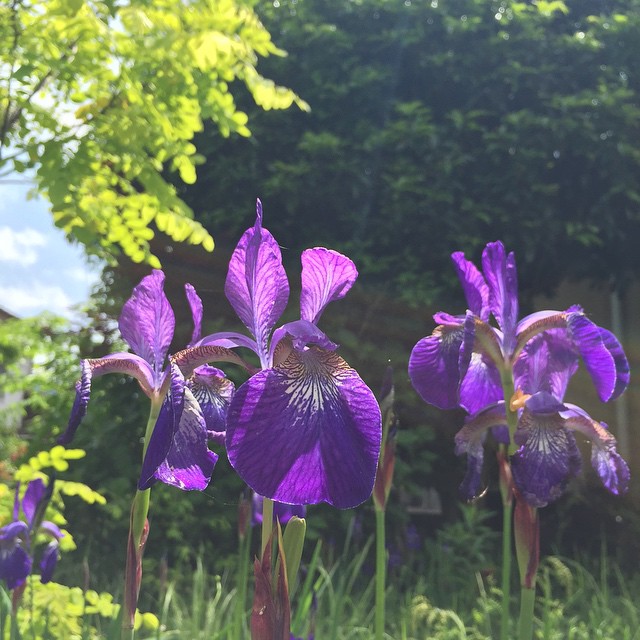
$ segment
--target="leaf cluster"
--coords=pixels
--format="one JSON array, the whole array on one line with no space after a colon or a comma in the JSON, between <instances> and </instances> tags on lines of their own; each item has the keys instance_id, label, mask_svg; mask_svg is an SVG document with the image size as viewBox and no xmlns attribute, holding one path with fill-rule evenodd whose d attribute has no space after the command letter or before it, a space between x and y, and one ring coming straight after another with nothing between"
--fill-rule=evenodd
<instances>
[{"instance_id":1,"label":"leaf cluster","mask_svg":"<svg viewBox=\"0 0 640 640\"><path fill-rule=\"evenodd\" d=\"M248 115L237 108L232 91L234 81L243 84L261 109L284 109L295 103L303 109L307 105L291 91L274 83L257 71L258 57L283 54L246 0L198 0L186 3L175 0L128 0L119 3L112 0L13 0L0 7L0 172L35 170L37 188L50 199L55 222L70 238L84 244L88 252L105 256L115 246L132 260L160 266L149 244L156 228L176 241L200 245L211 252L214 241L163 174L174 172L186 183L196 182L196 167L202 160L191 140L207 120L223 135L249 136Z\"/></svg>"}]
</instances>

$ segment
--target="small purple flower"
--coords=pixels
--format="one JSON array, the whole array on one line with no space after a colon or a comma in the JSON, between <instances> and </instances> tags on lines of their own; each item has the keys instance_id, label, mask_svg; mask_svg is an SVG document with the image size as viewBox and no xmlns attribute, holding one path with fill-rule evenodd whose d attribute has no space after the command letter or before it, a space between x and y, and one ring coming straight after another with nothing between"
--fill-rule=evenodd
<instances>
[{"instance_id":1,"label":"small purple flower","mask_svg":"<svg viewBox=\"0 0 640 640\"><path fill-rule=\"evenodd\" d=\"M97 359L86 359L81 362L82 376L76 387L76 396L67 429L58 441L63 445L70 442L86 412L93 378L109 373L122 373L135 377L143 391L150 399L157 418L144 458L138 487L145 490L158 480L182 489L204 489L208 484L218 456L207 448L207 439L222 440L228 405L233 392L233 384L227 380L220 371L210 366L195 371L186 381L177 367L166 367L165 363L175 327L174 313L163 290L165 277L163 271L155 270L134 288L132 295L123 307L119 322L120 333L134 353L119 352ZM192 286L188 284L184 288L192 313L194 326L192 343L200 338L202 315L202 303Z\"/></svg>"},{"instance_id":2,"label":"small purple flower","mask_svg":"<svg viewBox=\"0 0 640 640\"><path fill-rule=\"evenodd\" d=\"M254 491L273 500L290 504L312 504L324 501L341 508L353 507L367 499L372 491L381 439L380 410L373 394L360 377L336 352L337 346L316 326L327 304L344 297L358 277L353 261L341 254L324 248L307 249L302 255L302 287L300 301L300 319L274 329L288 302L289 286L278 244L272 235L262 227L262 208L259 200L255 225L244 233L231 258L225 289L226 295L238 316L250 332L251 338L235 333L220 333L205 337L192 347L176 355L173 360L187 373L195 366L218 359L216 350L245 347L257 354L261 369L237 390L229 407L226 429L226 448L231 465Z\"/></svg>"},{"instance_id":3,"label":"small purple flower","mask_svg":"<svg viewBox=\"0 0 640 640\"><path fill-rule=\"evenodd\" d=\"M64 535L58 527L51 522L43 520L44 513L52 495L53 481L47 488L41 479L37 478L29 482L21 502L19 498L19 483L16 488L12 522L0 528L0 580L4 581L10 590L23 585L31 571L33 559L33 543L37 534L41 532L53 538L43 552L40 564L41 582L45 583L51 580L58 558L58 542ZM20 509L25 519L20 520Z\"/></svg>"},{"instance_id":4,"label":"small purple flower","mask_svg":"<svg viewBox=\"0 0 640 640\"><path fill-rule=\"evenodd\" d=\"M629 479L628 466L615 450L615 439L604 424L596 422L578 407L563 402L568 383L581 358L595 385L601 400L606 402L619 396L629 384L629 366L622 347L612 333L589 320L580 307L574 306L564 311L540 311L518 321L517 276L513 252L507 255L501 242L487 244L483 254L481 272L458 251L452 258L467 299L468 310L465 316L454 316L441 312L433 316L438 324L432 335L421 339L413 349L409 364L409 373L413 386L425 401L441 408L461 407L470 414L456 438L456 452L468 455L468 471L460 489L466 498L480 494L484 439L489 429L500 443L508 444L510 440L506 417L505 400L518 412L518 424L512 440L518 448L512 458L513 482L531 506L544 506L561 495L570 479L580 471L580 458L573 432L581 431L592 442L592 464L607 489L615 494L626 491ZM516 395L512 398L503 398L503 378L512 379ZM492 315L497 326L489 324Z\"/></svg>"}]
</instances>

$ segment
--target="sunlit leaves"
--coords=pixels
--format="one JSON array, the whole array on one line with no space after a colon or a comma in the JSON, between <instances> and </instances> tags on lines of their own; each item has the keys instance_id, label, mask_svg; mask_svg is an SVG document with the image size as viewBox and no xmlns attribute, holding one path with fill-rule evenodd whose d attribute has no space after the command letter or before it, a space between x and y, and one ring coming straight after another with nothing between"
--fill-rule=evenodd
<instances>
[{"instance_id":1,"label":"sunlit leaves","mask_svg":"<svg viewBox=\"0 0 640 640\"><path fill-rule=\"evenodd\" d=\"M177 241L186 241L211 251L214 242L168 181L165 172L176 172L184 183L194 184L200 159L191 140L207 120L213 120L223 135L249 135L247 115L238 110L229 87L234 80L244 83L259 105L266 109L284 109L295 103L302 109L309 107L292 92L262 77L256 70L258 56L282 55L246 0L197 0L187 3L176 0L128 0L117 4L92 0L44 0L38 3L12 3L0 12L0 173L35 169L38 186L50 199L56 224L72 238L84 244L89 252L106 256L114 244L133 260L160 266L150 247L155 227Z\"/></svg>"}]
</instances>

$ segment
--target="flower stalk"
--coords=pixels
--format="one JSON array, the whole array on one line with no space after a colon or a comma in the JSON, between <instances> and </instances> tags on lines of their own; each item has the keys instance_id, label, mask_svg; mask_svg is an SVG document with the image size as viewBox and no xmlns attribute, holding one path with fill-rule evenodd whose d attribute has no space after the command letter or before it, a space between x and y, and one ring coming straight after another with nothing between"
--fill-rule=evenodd
<instances>
[{"instance_id":1,"label":"flower stalk","mask_svg":"<svg viewBox=\"0 0 640 640\"><path fill-rule=\"evenodd\" d=\"M386 507L392 484L395 461L395 447L396 417L394 411L394 397L393 372L390 366L386 372L382 387L380 407L382 418L382 441L373 493L376 522L376 563L375 586L375 640L382 640L384 636L386 605L386 532L385 521Z\"/></svg>"}]
</instances>

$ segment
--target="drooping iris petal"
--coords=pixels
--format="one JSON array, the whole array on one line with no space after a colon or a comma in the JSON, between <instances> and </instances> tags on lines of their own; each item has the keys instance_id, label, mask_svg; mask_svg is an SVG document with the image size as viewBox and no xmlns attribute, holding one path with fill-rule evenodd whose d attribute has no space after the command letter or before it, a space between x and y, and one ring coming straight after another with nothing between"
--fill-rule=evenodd
<instances>
[{"instance_id":1,"label":"drooping iris petal","mask_svg":"<svg viewBox=\"0 0 640 640\"><path fill-rule=\"evenodd\" d=\"M460 325L442 325L436 328L431 335L420 340L413 349L409 361L409 376L413 386L423 400L442 409L452 409L458 407L458 390L460 382L459 357L464 333L464 328Z\"/></svg>"},{"instance_id":2,"label":"drooping iris petal","mask_svg":"<svg viewBox=\"0 0 640 640\"><path fill-rule=\"evenodd\" d=\"M590 418L583 410L567 403L568 412L562 415L566 418L566 427L570 429L580 431L590 440L592 448L591 459L591 464L606 488L612 493L617 495L627 491L630 478L629 468L623 458L617 453L615 437L607 429L605 423L599 423Z\"/></svg>"},{"instance_id":3,"label":"drooping iris petal","mask_svg":"<svg viewBox=\"0 0 640 640\"><path fill-rule=\"evenodd\" d=\"M40 530L55 539L60 540L65 535L62 531L57 525L52 522L44 520L40 526Z\"/></svg>"},{"instance_id":4,"label":"drooping iris petal","mask_svg":"<svg viewBox=\"0 0 640 640\"><path fill-rule=\"evenodd\" d=\"M16 520L0 528L0 545L6 543L11 543L18 538L28 535L29 527L24 521Z\"/></svg>"},{"instance_id":5,"label":"drooping iris petal","mask_svg":"<svg viewBox=\"0 0 640 640\"><path fill-rule=\"evenodd\" d=\"M185 294L192 314L193 326L193 330L191 340L188 346L191 346L199 340L200 340L202 328L203 308L203 304L194 287L190 283L185 283Z\"/></svg>"},{"instance_id":6,"label":"drooping iris petal","mask_svg":"<svg viewBox=\"0 0 640 640\"><path fill-rule=\"evenodd\" d=\"M323 248L313 248L303 252L301 258L302 264L300 306L301 318L316 325L324 309L328 303L343 298L351 288L357 278L358 273L354 263L347 257L335 251Z\"/></svg>"},{"instance_id":7,"label":"drooping iris petal","mask_svg":"<svg viewBox=\"0 0 640 640\"><path fill-rule=\"evenodd\" d=\"M165 460L169 452L180 421L180 417L184 410L186 381L177 365L171 364L171 381L170 390L164 399L144 456L138 487L141 491L147 489L155 483L156 479L155 475L157 470Z\"/></svg>"},{"instance_id":8,"label":"drooping iris petal","mask_svg":"<svg viewBox=\"0 0 640 640\"><path fill-rule=\"evenodd\" d=\"M20 542L17 538L2 539L2 535L0 532L0 580L4 580L10 590L14 589L24 583L31 570L32 562L31 558Z\"/></svg>"},{"instance_id":9,"label":"drooping iris petal","mask_svg":"<svg viewBox=\"0 0 640 640\"><path fill-rule=\"evenodd\" d=\"M226 428L226 419L229 405L235 391L235 385L225 377L224 372L214 367L208 365L204 365L197 368L187 382L188 386L199 405L205 421L208 438L223 445Z\"/></svg>"},{"instance_id":10,"label":"drooping iris petal","mask_svg":"<svg viewBox=\"0 0 640 640\"><path fill-rule=\"evenodd\" d=\"M209 484L213 470L219 456L207 448L207 430L204 418L197 402L189 388L185 386L184 393L184 403L178 426L175 432L165 460L160 465L154 474L156 479L183 490L204 490Z\"/></svg>"},{"instance_id":11,"label":"drooping iris petal","mask_svg":"<svg viewBox=\"0 0 640 640\"><path fill-rule=\"evenodd\" d=\"M479 353L472 353L463 379L459 388L459 400L460 406L467 410L470 414L475 414L482 409L503 399L503 394L499 371L492 361L485 358Z\"/></svg>"},{"instance_id":12,"label":"drooping iris petal","mask_svg":"<svg viewBox=\"0 0 640 640\"><path fill-rule=\"evenodd\" d=\"M279 246L270 232L262 228L262 206L258 200L256 221L254 227L246 231L241 238L231 258L225 286L225 294L239 317L255 338L261 363L266 367L269 334L286 307L289 293L289 285L283 265Z\"/></svg>"},{"instance_id":13,"label":"drooping iris petal","mask_svg":"<svg viewBox=\"0 0 640 640\"><path fill-rule=\"evenodd\" d=\"M59 557L58 552L59 546L57 541L51 541L45 548L42 555L40 563L40 575L42 584L46 584L52 579Z\"/></svg>"},{"instance_id":14,"label":"drooping iris petal","mask_svg":"<svg viewBox=\"0 0 640 640\"><path fill-rule=\"evenodd\" d=\"M66 445L72 440L78 427L85 416L90 396L92 378L101 376L110 373L123 373L134 377L139 383L145 394L150 397L159 390L165 378L161 375L157 380L154 372L146 361L138 355L124 352L120 352L97 359L86 359L81 361L81 378L76 384L76 395L70 416L67 428L57 441L60 444Z\"/></svg>"},{"instance_id":15,"label":"drooping iris petal","mask_svg":"<svg viewBox=\"0 0 640 640\"><path fill-rule=\"evenodd\" d=\"M165 277L163 271L155 270L150 275L145 277L133 290L132 295L123 307L119 321L119 326L122 336L129 345L133 352L150 364L157 378L161 375L169 346L173 337L175 326L175 319L173 311L163 289Z\"/></svg>"},{"instance_id":16,"label":"drooping iris petal","mask_svg":"<svg viewBox=\"0 0 640 640\"><path fill-rule=\"evenodd\" d=\"M613 358L616 372L616 380L613 392L609 400L615 399L621 395L624 390L628 387L630 379L630 369L628 360L621 345L613 333L599 326L600 337L605 347L609 352Z\"/></svg>"},{"instance_id":17,"label":"drooping iris petal","mask_svg":"<svg viewBox=\"0 0 640 640\"><path fill-rule=\"evenodd\" d=\"M573 435L565 428L564 421L558 413L543 413L530 411L527 404L520 417L514 439L520 449L512 456L511 465L514 481L518 489L526 501L533 506L542 508L562 495L570 479L579 473L581 466L581 458Z\"/></svg>"},{"instance_id":18,"label":"drooping iris petal","mask_svg":"<svg viewBox=\"0 0 640 640\"><path fill-rule=\"evenodd\" d=\"M455 451L457 455L467 454L467 469L465 477L459 488L461 495L467 500L471 500L479 496L482 492L482 471L484 455L484 441L489 430L496 434L501 442L504 437L507 426L503 401L489 407L467 420L465 424L455 437ZM508 429L506 433L508 442Z\"/></svg>"},{"instance_id":19,"label":"drooping iris petal","mask_svg":"<svg viewBox=\"0 0 640 640\"><path fill-rule=\"evenodd\" d=\"M337 354L313 348L300 352L294 350L283 364L257 373L238 389L229 409L226 442L229 460L244 481L258 493L271 499L292 504L312 504L324 501L340 508L351 508L367 499L372 491L381 440L381 418L378 404L373 394L353 369Z\"/></svg>"},{"instance_id":20,"label":"drooping iris petal","mask_svg":"<svg viewBox=\"0 0 640 640\"><path fill-rule=\"evenodd\" d=\"M600 328L592 322L582 313L571 313L566 316L567 327L574 342L594 383L600 399L605 402L611 399L618 385L618 375L616 367L616 359L603 340ZM617 356L622 350L620 346Z\"/></svg>"},{"instance_id":21,"label":"drooping iris petal","mask_svg":"<svg viewBox=\"0 0 640 640\"><path fill-rule=\"evenodd\" d=\"M451 256L466 297L468 308L475 315L485 322L488 321L490 312L489 299L489 289L483 276L474 264L466 259L462 252L454 252Z\"/></svg>"},{"instance_id":22,"label":"drooping iris petal","mask_svg":"<svg viewBox=\"0 0 640 640\"><path fill-rule=\"evenodd\" d=\"M31 526L36 512L40 503L45 495L46 491L46 487L42 479L37 478L29 482L22 501L22 508L28 524Z\"/></svg>"},{"instance_id":23,"label":"drooping iris petal","mask_svg":"<svg viewBox=\"0 0 640 640\"><path fill-rule=\"evenodd\" d=\"M294 516L304 518L306 514L306 507L303 505L294 505L277 502L273 502L273 515L274 521L277 519L281 524L285 524ZM252 500L252 526L261 525L263 521L263 507L264 497L254 492Z\"/></svg>"},{"instance_id":24,"label":"drooping iris petal","mask_svg":"<svg viewBox=\"0 0 640 640\"><path fill-rule=\"evenodd\" d=\"M515 346L515 339L518 316L517 277L514 254L510 252L507 256L502 242L494 242L486 245L482 258L484 276L489 288L491 311L504 335L504 351L510 354Z\"/></svg>"}]
</instances>

